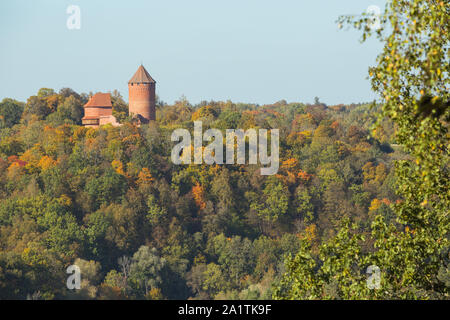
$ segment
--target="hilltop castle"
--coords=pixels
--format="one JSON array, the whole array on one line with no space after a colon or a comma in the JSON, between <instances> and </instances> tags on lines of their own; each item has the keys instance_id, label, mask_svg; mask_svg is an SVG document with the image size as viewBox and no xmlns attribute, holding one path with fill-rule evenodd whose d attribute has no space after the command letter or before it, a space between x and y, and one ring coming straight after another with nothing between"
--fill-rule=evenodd
<instances>
[{"instance_id":1,"label":"hilltop castle","mask_svg":"<svg viewBox=\"0 0 450 320\"><path fill-rule=\"evenodd\" d=\"M139 123L147 123L152 120L155 120L156 96L155 92L156 86L156 82L141 64L135 73L128 83L129 97L129 114L137 118ZM82 124L89 127L98 127L102 125L110 123L114 126L120 125L112 114L112 106L110 93L95 93L84 106L84 116L82 119Z\"/></svg>"}]
</instances>

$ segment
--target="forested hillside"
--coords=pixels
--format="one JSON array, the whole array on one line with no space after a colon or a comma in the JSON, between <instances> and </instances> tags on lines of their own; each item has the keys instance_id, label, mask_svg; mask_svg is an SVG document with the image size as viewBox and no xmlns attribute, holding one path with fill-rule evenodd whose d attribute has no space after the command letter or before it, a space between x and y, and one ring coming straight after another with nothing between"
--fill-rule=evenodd
<instances>
[{"instance_id":1,"label":"forested hillside","mask_svg":"<svg viewBox=\"0 0 450 320\"><path fill-rule=\"evenodd\" d=\"M368 71L368 78L377 97L374 104L326 105L317 98L313 104L279 101L271 106L208 100L193 106L184 96L171 105L157 99L156 121L141 125L129 115L129 106L117 90L111 93L112 113L122 126L105 125L97 129L80 126L89 95L64 88L58 91L44 87L24 102L6 98L0 102L0 299L408 299L450 299L450 136L449 132L450 114L449 0L389 0L380 12L338 17L338 28L351 27L361 32L361 43L373 37L383 44L375 63ZM194 131L194 121L202 121L204 129L278 129L280 134L280 166L276 175L262 176L258 165L175 165L171 158L173 130L182 128ZM275 47L314 67L309 72L326 76L330 73L329 64L308 61L289 46ZM74 265L81 269L81 289L72 290L67 287L67 268ZM343 55L342 72L359 67ZM39 61L39 70L53 70L59 63ZM336 47L319 58L346 51ZM280 78L288 71L279 69L274 77ZM151 97L152 119L154 91L147 91ZM293 80L292 87L299 87L301 82Z\"/></svg>"},{"instance_id":2,"label":"forested hillside","mask_svg":"<svg viewBox=\"0 0 450 320\"><path fill-rule=\"evenodd\" d=\"M136 126L128 116L128 106L117 91L112 93L113 112L123 125L119 127L105 126L96 129L80 126L87 95L66 88L57 92L44 88L24 103L5 98L0 104L0 298L69 299L179 299L193 298L214 299L270 299L280 282L285 269L285 257L296 254L305 243L309 244L311 254L319 256L319 245L336 238L340 226L350 223L355 227L349 233L365 236L359 243L362 253L375 250L369 228L377 215L396 224L391 205L397 201L394 184L393 161L407 158L393 140L395 127L387 120L374 128L374 111L367 104L326 106L317 99L315 104L278 102L272 105L259 105L213 101L192 105L183 97L172 106L158 101L156 124ZM173 144L169 137L175 128L192 128L195 120L203 121L203 129L254 128L280 128L280 169L275 176L261 176L257 165L174 165L169 158ZM77 264L82 271L82 289L74 292L66 288L66 267ZM336 295L330 278L330 296Z\"/></svg>"}]
</instances>

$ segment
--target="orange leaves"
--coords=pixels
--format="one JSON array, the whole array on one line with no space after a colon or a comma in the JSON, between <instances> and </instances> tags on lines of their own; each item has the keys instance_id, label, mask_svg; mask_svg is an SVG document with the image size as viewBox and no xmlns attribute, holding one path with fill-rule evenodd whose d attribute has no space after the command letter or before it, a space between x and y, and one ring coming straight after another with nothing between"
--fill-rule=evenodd
<instances>
[{"instance_id":1,"label":"orange leaves","mask_svg":"<svg viewBox=\"0 0 450 320\"><path fill-rule=\"evenodd\" d=\"M7 170L7 175L9 179L13 180L17 178L21 175L24 170L24 167L27 163L24 161L20 160L17 156L13 155L8 157L8 161L11 163Z\"/></svg>"},{"instance_id":2,"label":"orange leaves","mask_svg":"<svg viewBox=\"0 0 450 320\"><path fill-rule=\"evenodd\" d=\"M295 170L298 165L298 160L294 158L288 158L282 162L279 170L279 174L275 175L281 180L282 180L285 185L289 185L294 184L296 183L296 179Z\"/></svg>"},{"instance_id":3,"label":"orange leaves","mask_svg":"<svg viewBox=\"0 0 450 320\"><path fill-rule=\"evenodd\" d=\"M312 175L300 169L297 175L298 178L305 182L307 182L311 179Z\"/></svg>"},{"instance_id":4,"label":"orange leaves","mask_svg":"<svg viewBox=\"0 0 450 320\"><path fill-rule=\"evenodd\" d=\"M12 164L16 164L17 166L22 167L26 165L28 163L25 161L23 161L20 159L15 155L8 157L8 161L12 163Z\"/></svg>"},{"instance_id":5,"label":"orange leaves","mask_svg":"<svg viewBox=\"0 0 450 320\"><path fill-rule=\"evenodd\" d=\"M267 109L263 111L265 111L265 112L274 116L277 118L281 118L285 117L285 114L283 114L277 111L271 109Z\"/></svg>"},{"instance_id":6,"label":"orange leaves","mask_svg":"<svg viewBox=\"0 0 450 320\"><path fill-rule=\"evenodd\" d=\"M281 167L282 168L287 169L291 169L297 166L298 164L298 160L294 158L290 158L288 159L283 161Z\"/></svg>"},{"instance_id":7,"label":"orange leaves","mask_svg":"<svg viewBox=\"0 0 450 320\"><path fill-rule=\"evenodd\" d=\"M56 111L58 106L62 101L62 99L60 95L55 94L45 98L47 106L50 110L51 112L55 112Z\"/></svg>"},{"instance_id":8,"label":"orange leaves","mask_svg":"<svg viewBox=\"0 0 450 320\"><path fill-rule=\"evenodd\" d=\"M143 169L139 172L138 177L137 183L140 185L146 183L150 183L154 181L154 179L151 174L148 168L141 168Z\"/></svg>"},{"instance_id":9,"label":"orange leaves","mask_svg":"<svg viewBox=\"0 0 450 320\"><path fill-rule=\"evenodd\" d=\"M286 185L291 185L299 183L307 183L311 179L312 175L311 175L299 168L298 160L295 158L288 158L282 162L279 170L279 174L275 175Z\"/></svg>"},{"instance_id":10,"label":"orange leaves","mask_svg":"<svg viewBox=\"0 0 450 320\"><path fill-rule=\"evenodd\" d=\"M339 126L340 125L338 121L334 121L330 126L333 130L337 129Z\"/></svg>"},{"instance_id":11,"label":"orange leaves","mask_svg":"<svg viewBox=\"0 0 450 320\"><path fill-rule=\"evenodd\" d=\"M275 175L278 176L276 177L283 181L284 184L287 185L295 184L296 180L296 179L295 175L291 172L288 171L284 174L286 175L279 174Z\"/></svg>"},{"instance_id":12,"label":"orange leaves","mask_svg":"<svg viewBox=\"0 0 450 320\"><path fill-rule=\"evenodd\" d=\"M192 192L194 200L197 206L200 210L202 210L206 208L206 205L204 195L204 191L203 187L199 184L198 183L192 188Z\"/></svg>"},{"instance_id":13,"label":"orange leaves","mask_svg":"<svg viewBox=\"0 0 450 320\"><path fill-rule=\"evenodd\" d=\"M21 173L22 172L21 167L22 166L18 163L20 162L13 162L8 168L7 175L9 179L13 180L18 177Z\"/></svg>"}]
</instances>

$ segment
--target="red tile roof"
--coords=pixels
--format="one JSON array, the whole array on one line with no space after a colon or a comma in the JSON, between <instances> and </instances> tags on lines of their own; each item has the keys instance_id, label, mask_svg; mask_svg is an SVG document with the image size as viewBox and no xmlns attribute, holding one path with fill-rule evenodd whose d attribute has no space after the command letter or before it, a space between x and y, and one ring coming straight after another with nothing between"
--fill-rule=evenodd
<instances>
[{"instance_id":1,"label":"red tile roof","mask_svg":"<svg viewBox=\"0 0 450 320\"><path fill-rule=\"evenodd\" d=\"M96 93L96 94L92 96L89 100L84 106L85 107L112 107L110 93Z\"/></svg>"},{"instance_id":2,"label":"red tile roof","mask_svg":"<svg viewBox=\"0 0 450 320\"><path fill-rule=\"evenodd\" d=\"M138 69L128 83L130 84L133 83L156 83L156 81L154 80L143 66L144 65L140 65Z\"/></svg>"}]
</instances>

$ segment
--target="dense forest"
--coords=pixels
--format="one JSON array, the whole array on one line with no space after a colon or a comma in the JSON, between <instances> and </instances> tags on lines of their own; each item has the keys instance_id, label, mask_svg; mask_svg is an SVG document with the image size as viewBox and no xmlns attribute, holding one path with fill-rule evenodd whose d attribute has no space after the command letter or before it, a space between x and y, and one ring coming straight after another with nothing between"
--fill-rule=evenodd
<instances>
[{"instance_id":1,"label":"dense forest","mask_svg":"<svg viewBox=\"0 0 450 320\"><path fill-rule=\"evenodd\" d=\"M450 113L449 2L436 0L389 0L382 15L376 17L381 27L374 30L374 18L366 15L339 17L339 25L351 25L362 32L362 42L372 36L380 40L384 46L368 76L377 98L377 103L327 106L317 98L313 104L280 102L269 105L208 101L193 105L184 97L170 106L158 99L156 121L138 126L128 115L128 105L117 91L112 92L113 113L123 126L106 125L97 129L80 126L87 95L65 88L58 92L44 87L24 103L6 98L0 104L0 299L384 299L450 299L450 151ZM194 121L202 120L204 130L243 128L280 129L280 165L277 175L261 176L258 165L174 165L171 160L171 133L178 128L193 130ZM81 269L81 290L68 290L66 268L74 264Z\"/></svg>"},{"instance_id":2,"label":"dense forest","mask_svg":"<svg viewBox=\"0 0 450 320\"><path fill-rule=\"evenodd\" d=\"M113 110L123 123L121 127L103 126L97 129L80 126L87 95L65 88L57 92L44 88L24 103L5 98L0 105L1 122L0 165L0 297L5 298L25 298L33 295L44 298L147 298L151 299L220 298L271 298L272 288L280 280L285 255L295 255L303 238L316 248L321 241L332 238L345 217L356 223L361 234L368 233L373 216L380 214L391 220L393 215L389 205L397 200L393 187L392 161L406 157L391 141L393 126L387 121L373 131L373 112L368 104L327 106L316 99L316 104L278 102L272 105L237 104L230 102L205 102L192 106L184 97L171 106L158 102L156 123L136 127L127 116L127 105L116 90L112 95ZM204 128L280 128L280 169L275 176L261 176L257 165L173 165L170 159L171 147L170 133L177 127L192 128L195 120L202 120ZM74 293L65 287L65 268L73 263L81 267L82 273L82 290ZM363 250L372 250L367 240Z\"/></svg>"}]
</instances>

